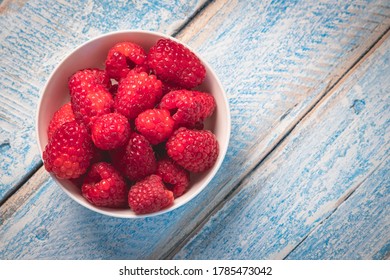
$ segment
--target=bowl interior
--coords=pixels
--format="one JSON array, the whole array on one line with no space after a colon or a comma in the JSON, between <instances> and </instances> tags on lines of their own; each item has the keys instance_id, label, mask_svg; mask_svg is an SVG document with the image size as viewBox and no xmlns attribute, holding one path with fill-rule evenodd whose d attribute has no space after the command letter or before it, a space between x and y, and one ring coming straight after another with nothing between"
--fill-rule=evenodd
<instances>
[{"instance_id":1,"label":"bowl interior","mask_svg":"<svg viewBox=\"0 0 390 280\"><path fill-rule=\"evenodd\" d=\"M177 40L166 35L154 32L146 31L121 31L107 34L96 38L87 42L76 49L67 56L65 58L52 73L42 91L37 114L37 130L38 142L41 154L47 143L47 128L52 117L57 110L64 104L70 100L69 91L67 85L68 78L78 70L86 68L104 68L104 62L109 49L116 43L126 41L130 41L139 44L147 51L161 38L169 38L173 40ZM205 124L205 128L210 129L217 137L219 144L220 151L218 159L213 168L206 172L192 176L190 189L183 195L175 200L173 206L158 212L146 215L137 215L129 209L116 209L97 207L87 202L82 196L79 188L67 180L60 180L52 175L52 177L70 197L82 205L94 211L110 216L126 218L136 218L161 214L174 209L186 203L198 194L211 180L219 168L222 162L227 150L230 135L230 113L227 98L219 80L214 72L207 63L197 54L204 64L206 68L206 79L198 89L211 93L215 98L217 106L216 110L212 117L207 120Z\"/></svg>"}]
</instances>

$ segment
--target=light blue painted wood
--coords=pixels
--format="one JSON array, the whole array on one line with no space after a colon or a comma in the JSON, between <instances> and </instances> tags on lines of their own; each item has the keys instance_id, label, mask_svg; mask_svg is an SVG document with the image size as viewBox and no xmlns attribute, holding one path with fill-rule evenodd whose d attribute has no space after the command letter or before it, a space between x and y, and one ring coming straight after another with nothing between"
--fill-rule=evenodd
<instances>
[{"instance_id":1,"label":"light blue painted wood","mask_svg":"<svg viewBox=\"0 0 390 280\"><path fill-rule=\"evenodd\" d=\"M389 156L362 184L346 201L337 208L335 212L307 237L288 257L288 259L383 259L389 256L390 250L390 161Z\"/></svg>"},{"instance_id":2,"label":"light blue painted wood","mask_svg":"<svg viewBox=\"0 0 390 280\"><path fill-rule=\"evenodd\" d=\"M374 172L381 165L386 165L390 150L390 78L390 37L379 48L324 99L314 111L306 117L278 148L242 183L240 191L215 214L184 248L178 252L175 259L284 259L315 227L324 234L319 240L329 254L318 254L319 258L340 258L339 245L344 241L355 240L351 243L343 244L343 248L352 253L345 256L347 258L376 258L379 249L382 256L389 253L389 222L390 216L389 197L381 198L389 193L389 175L384 168ZM368 216L355 216L355 224L343 229L342 220L372 206ZM315 258L322 248L318 246L311 256L309 243L296 257L305 258L306 254ZM332 243L326 243L327 234L344 235ZM343 203L355 189L358 197ZM338 219L331 214L339 207ZM365 182L376 182L372 189ZM356 234L366 229L366 234ZM378 201L371 201L372 197L377 197ZM377 223L376 217L385 224ZM355 201L361 204L356 206Z\"/></svg>"},{"instance_id":3,"label":"light blue painted wood","mask_svg":"<svg viewBox=\"0 0 390 280\"><path fill-rule=\"evenodd\" d=\"M70 201L49 178L35 195L29 198L11 218L2 222L0 241L0 254L5 258L75 258L79 259L100 258L120 258L129 259L162 258L203 219L272 148L311 106L316 100L320 99L329 86L355 62L389 25L388 21L390 10L385 1L362 1L357 4L350 2L319 1L249 2L228 1L221 4L221 9L207 10L192 22L196 26L201 25L200 32L192 33L193 28L185 29L180 35L203 55L217 71L227 91L232 111L233 129L228 155L219 173L203 193L190 203L168 214L148 219L131 221L109 218L91 212Z\"/></svg>"},{"instance_id":4,"label":"light blue painted wood","mask_svg":"<svg viewBox=\"0 0 390 280\"><path fill-rule=\"evenodd\" d=\"M41 1L6 1L1 4L0 13L0 89L0 202L33 172L41 164L35 134L35 115L40 89L44 84L50 73L63 57L78 45L100 34L123 29L140 29L153 30L171 34L189 19L192 15L205 1L150 1L146 2L134 1Z\"/></svg>"}]
</instances>

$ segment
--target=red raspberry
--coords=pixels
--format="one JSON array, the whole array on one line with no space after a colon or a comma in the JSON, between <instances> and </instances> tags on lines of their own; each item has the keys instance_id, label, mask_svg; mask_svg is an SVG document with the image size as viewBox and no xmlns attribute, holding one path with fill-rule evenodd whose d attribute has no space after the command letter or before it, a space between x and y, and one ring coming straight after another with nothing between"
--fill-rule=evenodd
<instances>
[{"instance_id":1,"label":"red raspberry","mask_svg":"<svg viewBox=\"0 0 390 280\"><path fill-rule=\"evenodd\" d=\"M135 181L139 180L155 172L157 165L155 155L151 145L145 137L135 132L132 132L128 144L123 148L118 149L111 152L112 160L114 166L120 171L127 176L130 180Z\"/></svg>"},{"instance_id":2,"label":"red raspberry","mask_svg":"<svg viewBox=\"0 0 390 280\"><path fill-rule=\"evenodd\" d=\"M132 70L136 73L146 72L146 73L150 74L150 70L148 64L147 65L145 60L145 63L138 65L135 66Z\"/></svg>"},{"instance_id":3,"label":"red raspberry","mask_svg":"<svg viewBox=\"0 0 390 280\"><path fill-rule=\"evenodd\" d=\"M127 189L126 184L124 178L120 175L118 171L108 163L104 162L98 162L100 163L93 164L86 177L82 186L82 195L92 204L96 206L102 207L119 208L124 208L127 204Z\"/></svg>"},{"instance_id":4,"label":"red raspberry","mask_svg":"<svg viewBox=\"0 0 390 280\"><path fill-rule=\"evenodd\" d=\"M156 145L166 140L170 137L173 132L174 125L174 121L171 117L169 111L164 109L148 109L138 115L138 116L135 120L135 124L136 128L151 144Z\"/></svg>"},{"instance_id":5,"label":"red raspberry","mask_svg":"<svg viewBox=\"0 0 390 280\"><path fill-rule=\"evenodd\" d=\"M111 85L111 81L106 71L100 69L94 68L86 68L75 73L69 78L68 85L71 96L75 92L79 92L85 90L92 85L98 84L103 86L107 89L110 89Z\"/></svg>"},{"instance_id":6,"label":"red raspberry","mask_svg":"<svg viewBox=\"0 0 390 280\"><path fill-rule=\"evenodd\" d=\"M166 189L162 181L161 177L155 175L151 175L138 182L130 188L128 195L128 203L131 209L137 214L144 214L153 213L159 211L168 207L172 205L174 201L174 197L172 192Z\"/></svg>"},{"instance_id":7,"label":"red raspberry","mask_svg":"<svg viewBox=\"0 0 390 280\"><path fill-rule=\"evenodd\" d=\"M88 129L96 117L111 112L113 101L112 95L108 91L111 87L111 82L107 75L103 70L87 68L77 72L70 77L68 84L70 91L72 107L76 120L80 120L86 124Z\"/></svg>"},{"instance_id":8,"label":"red raspberry","mask_svg":"<svg viewBox=\"0 0 390 280\"><path fill-rule=\"evenodd\" d=\"M146 58L146 54L143 48L135 43L129 42L122 42L115 45L109 50L108 55L105 62L106 70L109 76L114 79L119 80L126 77L130 70L138 66L139 65L143 65ZM140 69L146 69L144 66Z\"/></svg>"},{"instance_id":9,"label":"red raspberry","mask_svg":"<svg viewBox=\"0 0 390 280\"><path fill-rule=\"evenodd\" d=\"M110 89L112 85L111 80L108 74L105 70L97 69L98 68L93 68L91 69L90 69L92 73L95 77L95 80L97 83L102 85L108 90Z\"/></svg>"},{"instance_id":10,"label":"red raspberry","mask_svg":"<svg viewBox=\"0 0 390 280\"><path fill-rule=\"evenodd\" d=\"M138 73L132 71L125 78L120 81L117 93L114 100L114 110L130 119L135 119L139 114L147 109L150 109L154 107L160 99L162 94L162 86L161 81L157 80L156 76L148 74L144 72Z\"/></svg>"},{"instance_id":11,"label":"red raspberry","mask_svg":"<svg viewBox=\"0 0 390 280\"><path fill-rule=\"evenodd\" d=\"M165 186L173 192L175 198L181 196L187 189L189 185L190 180L190 176L189 172L177 164L171 159L167 157L162 159L158 161L156 175L160 176L165 184Z\"/></svg>"},{"instance_id":12,"label":"red raspberry","mask_svg":"<svg viewBox=\"0 0 390 280\"><path fill-rule=\"evenodd\" d=\"M163 96L172 91L181 89L180 87L166 82L163 82L162 85L162 94Z\"/></svg>"},{"instance_id":13,"label":"red raspberry","mask_svg":"<svg viewBox=\"0 0 390 280\"><path fill-rule=\"evenodd\" d=\"M201 84L205 77L206 73L205 67L196 55L185 46L170 39L160 39L150 50L147 58L147 62L150 68L156 75L160 79L164 82L177 85L183 88L189 89Z\"/></svg>"},{"instance_id":14,"label":"red raspberry","mask_svg":"<svg viewBox=\"0 0 390 280\"><path fill-rule=\"evenodd\" d=\"M198 91L193 91L194 97L195 100L201 104L201 108L200 117L199 121L201 122L212 115L216 107L216 103L214 97L211 95L207 93Z\"/></svg>"},{"instance_id":15,"label":"red raspberry","mask_svg":"<svg viewBox=\"0 0 390 280\"><path fill-rule=\"evenodd\" d=\"M95 146L103 150L109 150L118 148L126 144L130 136L130 125L127 118L120 114L116 113L110 113L98 117L93 124L91 128L91 135Z\"/></svg>"},{"instance_id":16,"label":"red raspberry","mask_svg":"<svg viewBox=\"0 0 390 280\"><path fill-rule=\"evenodd\" d=\"M177 127L184 126L190 128L194 128L199 123L203 122L207 117L211 116L214 111L215 107L215 101L213 97L209 94L203 92L186 90L176 90L170 92L163 96L161 101L158 106L159 108L166 109L170 111Z\"/></svg>"},{"instance_id":17,"label":"red raspberry","mask_svg":"<svg viewBox=\"0 0 390 280\"><path fill-rule=\"evenodd\" d=\"M101 150L95 147L94 147L93 151L93 155L92 158L90 162L90 166L99 162L109 162L110 160L110 158L108 152L106 151ZM72 179L70 179L71 182L81 189L82 186L84 182L85 176L86 178L87 173L85 173L80 176L80 177Z\"/></svg>"},{"instance_id":18,"label":"red raspberry","mask_svg":"<svg viewBox=\"0 0 390 280\"><path fill-rule=\"evenodd\" d=\"M49 142L52 137L57 129L63 125L65 123L76 120L71 106L70 102L64 105L58 110L55 112L49 124L48 131L48 136Z\"/></svg>"},{"instance_id":19,"label":"red raspberry","mask_svg":"<svg viewBox=\"0 0 390 280\"><path fill-rule=\"evenodd\" d=\"M93 144L87 130L84 125L78 124L75 120L64 124L59 128L57 130L48 144L47 144L43 153L43 159L46 170L55 174L59 178L65 179L76 178L86 172L93 156Z\"/></svg>"},{"instance_id":20,"label":"red raspberry","mask_svg":"<svg viewBox=\"0 0 390 280\"><path fill-rule=\"evenodd\" d=\"M101 85L93 85L82 91L78 92L74 92L71 98L72 107L76 120L79 120L89 127L92 125L96 118L102 115L110 113L112 109L113 101L112 95Z\"/></svg>"},{"instance_id":21,"label":"red raspberry","mask_svg":"<svg viewBox=\"0 0 390 280\"><path fill-rule=\"evenodd\" d=\"M202 172L211 168L216 161L219 153L219 146L216 138L214 134L207 130L193 130L182 127L175 131L173 135L168 140L166 144L167 154L179 165L191 172Z\"/></svg>"}]
</instances>

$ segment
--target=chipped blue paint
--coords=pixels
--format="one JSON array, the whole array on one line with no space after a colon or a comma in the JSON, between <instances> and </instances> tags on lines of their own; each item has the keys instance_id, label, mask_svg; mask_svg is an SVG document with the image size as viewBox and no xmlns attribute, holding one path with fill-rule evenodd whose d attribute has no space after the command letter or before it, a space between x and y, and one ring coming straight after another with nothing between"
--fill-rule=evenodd
<instances>
[{"instance_id":1,"label":"chipped blue paint","mask_svg":"<svg viewBox=\"0 0 390 280\"><path fill-rule=\"evenodd\" d=\"M0 152L0 203L25 179L25 175L39 166L41 162L35 135L35 113L40 89L44 84L50 73L60 60L69 52L78 45L95 36L111 31L123 29L141 29L161 31L171 34L184 23L206 1L151 1L142 3L131 1L80 1L41 1L7 1L3 3L0 16L0 35L1 47L0 58L1 62L0 69L0 143L1 147Z\"/></svg>"},{"instance_id":2,"label":"chipped blue paint","mask_svg":"<svg viewBox=\"0 0 390 280\"><path fill-rule=\"evenodd\" d=\"M362 184L336 211L317 228L311 232L305 240L294 250L288 255L288 259L383 259L389 254L390 250L390 160L388 157Z\"/></svg>"},{"instance_id":3,"label":"chipped blue paint","mask_svg":"<svg viewBox=\"0 0 390 280\"><path fill-rule=\"evenodd\" d=\"M361 112L365 107L365 101L363 100L359 100L357 99L353 101L353 105L351 106L356 114L360 114Z\"/></svg>"},{"instance_id":4,"label":"chipped blue paint","mask_svg":"<svg viewBox=\"0 0 390 280\"><path fill-rule=\"evenodd\" d=\"M39 240L44 240L49 237L49 233L47 229L43 228L39 228L36 233L36 238Z\"/></svg>"},{"instance_id":5,"label":"chipped blue paint","mask_svg":"<svg viewBox=\"0 0 390 280\"><path fill-rule=\"evenodd\" d=\"M0 153L4 153L8 151L10 149L10 145L7 141L1 144L0 145Z\"/></svg>"}]
</instances>

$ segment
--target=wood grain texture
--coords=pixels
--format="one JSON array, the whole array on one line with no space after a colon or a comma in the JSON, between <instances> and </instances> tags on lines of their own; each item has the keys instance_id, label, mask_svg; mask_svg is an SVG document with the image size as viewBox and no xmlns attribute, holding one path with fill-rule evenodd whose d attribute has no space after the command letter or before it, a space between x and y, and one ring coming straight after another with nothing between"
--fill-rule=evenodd
<instances>
[{"instance_id":1,"label":"wood grain texture","mask_svg":"<svg viewBox=\"0 0 390 280\"><path fill-rule=\"evenodd\" d=\"M176 32L197 9L207 1L151 1L147 2L133 1L82 1L66 0L47 2L49 1L6 1L1 4L0 15L0 39L1 43L0 54L0 101L0 202L15 190L17 186L27 179L40 163L40 157L35 135L35 114L40 90L43 86L50 73L63 57L78 45L100 34L123 29L142 29L158 31L170 34Z\"/></svg>"},{"instance_id":2,"label":"wood grain texture","mask_svg":"<svg viewBox=\"0 0 390 280\"><path fill-rule=\"evenodd\" d=\"M388 158L390 150L390 80L388 76L390 69L390 39L388 35L386 41L325 98L321 102L273 152L242 184L239 192L216 213L202 229L174 258L181 259L284 259L288 254L290 258L330 258L365 259L380 258L389 253L389 223L390 219ZM330 236L334 237L333 242L327 242Z\"/></svg>"},{"instance_id":3,"label":"wood grain texture","mask_svg":"<svg viewBox=\"0 0 390 280\"><path fill-rule=\"evenodd\" d=\"M204 192L187 205L167 214L143 220L121 220L95 214L70 201L51 180L45 181L39 191L22 205L10 220L5 221L1 228L4 235L0 237L0 254L6 258L25 258L129 259L164 258L209 215L209 214L272 149L329 89L369 48L389 26L390 7L383 1L338 2L334 1L285 1L281 2L263 1L214 1L178 35L201 53L215 69L226 89L230 103L232 116L232 136L227 156L220 171ZM39 232L47 232L43 238L35 238ZM280 249L276 243L274 251Z\"/></svg>"},{"instance_id":4,"label":"wood grain texture","mask_svg":"<svg viewBox=\"0 0 390 280\"><path fill-rule=\"evenodd\" d=\"M14 213L18 210L21 205L39 190L40 186L46 183L50 176L48 172L44 168L40 168L34 175L34 180L30 180L27 182L20 188L16 192L16 193L9 198L4 206L0 208L0 225L2 225L7 219L11 219Z\"/></svg>"},{"instance_id":5,"label":"wood grain texture","mask_svg":"<svg viewBox=\"0 0 390 280\"><path fill-rule=\"evenodd\" d=\"M287 259L384 259L389 255L390 251L390 158L388 157L381 164L344 203L340 205L330 217L326 219L294 250L289 254Z\"/></svg>"}]
</instances>

